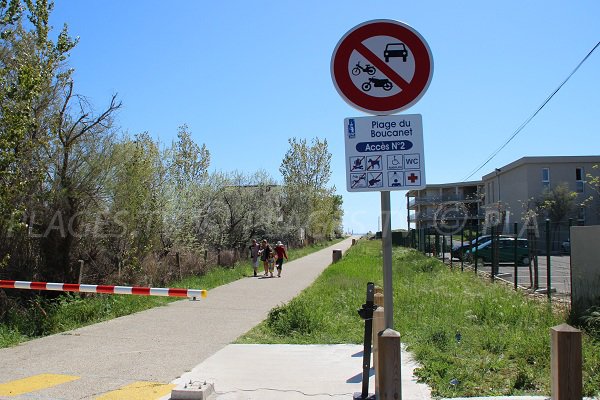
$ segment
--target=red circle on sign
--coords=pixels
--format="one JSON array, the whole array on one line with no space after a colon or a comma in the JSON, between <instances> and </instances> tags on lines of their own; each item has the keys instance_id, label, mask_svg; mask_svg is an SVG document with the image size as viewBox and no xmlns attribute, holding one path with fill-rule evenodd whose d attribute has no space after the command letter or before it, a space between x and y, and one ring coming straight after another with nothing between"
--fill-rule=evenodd
<instances>
[{"instance_id":1,"label":"red circle on sign","mask_svg":"<svg viewBox=\"0 0 600 400\"><path fill-rule=\"evenodd\" d=\"M376 20L366 22L357 26L344 35L337 45L332 56L331 71L333 82L339 94L352 106L368 113L379 115L393 114L410 107L420 99L430 84L433 72L433 61L429 47L421 35L409 26L397 21L389 20ZM372 96L360 90L351 79L349 64L351 55L356 50L370 62L380 69L390 80L402 89L399 93L385 97ZM386 36L393 37L404 43L414 58L415 68L414 75L410 81L406 81L394 71L385 64L383 60L370 51L363 43L367 39L377 36Z\"/></svg>"}]
</instances>

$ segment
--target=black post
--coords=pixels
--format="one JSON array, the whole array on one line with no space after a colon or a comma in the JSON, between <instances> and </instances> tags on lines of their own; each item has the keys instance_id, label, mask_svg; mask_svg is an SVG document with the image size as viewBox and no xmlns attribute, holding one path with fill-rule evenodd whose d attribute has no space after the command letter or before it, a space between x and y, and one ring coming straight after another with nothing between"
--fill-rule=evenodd
<instances>
[{"instance_id":1,"label":"black post","mask_svg":"<svg viewBox=\"0 0 600 400\"><path fill-rule=\"evenodd\" d=\"M518 223L515 222L514 225L514 289L517 290L518 272L518 267L517 263L518 263L517 257L518 233Z\"/></svg>"},{"instance_id":2,"label":"black post","mask_svg":"<svg viewBox=\"0 0 600 400\"><path fill-rule=\"evenodd\" d=\"M479 220L477 220L476 231L475 248L474 253L472 250L472 254L474 254L475 258L475 273L477 273L478 267L478 256L479 236L480 235L479 228Z\"/></svg>"},{"instance_id":3,"label":"black post","mask_svg":"<svg viewBox=\"0 0 600 400\"><path fill-rule=\"evenodd\" d=\"M461 237L460 252L457 253L460 255L461 265L461 272L464 271L464 259L465 255L463 245L464 247L464 226L461 230Z\"/></svg>"},{"instance_id":4,"label":"black post","mask_svg":"<svg viewBox=\"0 0 600 400\"><path fill-rule=\"evenodd\" d=\"M492 260L491 267L491 281L494 282L495 274L495 267L497 258L496 257L496 246L495 231L495 227L493 224L491 227L491 262Z\"/></svg>"},{"instance_id":5,"label":"black post","mask_svg":"<svg viewBox=\"0 0 600 400\"><path fill-rule=\"evenodd\" d=\"M550 219L546 219L546 244L547 276L547 293L548 301L551 301L551 246L550 223Z\"/></svg>"},{"instance_id":6,"label":"black post","mask_svg":"<svg viewBox=\"0 0 600 400\"><path fill-rule=\"evenodd\" d=\"M363 320L365 320L364 339L363 361L362 384L362 393L354 393L354 399L375 399L375 395L369 395L368 391L369 387L370 368L371 353L372 345L371 341L372 337L372 326L373 312L377 307L374 303L374 282L368 282L367 286L366 303L362 305L362 308L358 310L358 313Z\"/></svg>"},{"instance_id":7,"label":"black post","mask_svg":"<svg viewBox=\"0 0 600 400\"><path fill-rule=\"evenodd\" d=\"M450 238L450 242L449 246L450 250L449 254L450 266L452 270L453 268L453 259L452 255L453 241L453 237L451 233Z\"/></svg>"},{"instance_id":8,"label":"black post","mask_svg":"<svg viewBox=\"0 0 600 400\"><path fill-rule=\"evenodd\" d=\"M444 235L442 235L442 244L441 242L442 250L442 262L445 262L445 254L446 240L446 236Z\"/></svg>"},{"instance_id":9,"label":"black post","mask_svg":"<svg viewBox=\"0 0 600 400\"><path fill-rule=\"evenodd\" d=\"M426 231L427 237L427 253L432 252L431 245L431 237L428 231ZM433 256L433 254L430 254L430 256Z\"/></svg>"}]
</instances>

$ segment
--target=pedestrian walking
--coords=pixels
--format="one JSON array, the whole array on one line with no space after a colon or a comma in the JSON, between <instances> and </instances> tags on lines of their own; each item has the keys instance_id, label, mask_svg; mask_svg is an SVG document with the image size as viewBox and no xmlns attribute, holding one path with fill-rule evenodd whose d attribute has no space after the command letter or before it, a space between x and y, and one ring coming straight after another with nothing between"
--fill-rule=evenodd
<instances>
[{"instance_id":1,"label":"pedestrian walking","mask_svg":"<svg viewBox=\"0 0 600 400\"><path fill-rule=\"evenodd\" d=\"M262 262L263 262L264 272L264 276L268 276L269 272L269 259L273 251L273 250L266 239L263 239L261 243L260 257Z\"/></svg>"},{"instance_id":2,"label":"pedestrian walking","mask_svg":"<svg viewBox=\"0 0 600 400\"><path fill-rule=\"evenodd\" d=\"M271 251L268 259L269 271L269 276L272 277L273 277L273 275L275 267L275 263L276 255L274 251Z\"/></svg>"},{"instance_id":3,"label":"pedestrian walking","mask_svg":"<svg viewBox=\"0 0 600 400\"><path fill-rule=\"evenodd\" d=\"M281 241L278 241L275 246L275 250L277 257L276 264L278 273L277 277L281 277L282 268L283 262L283 260L284 256L287 261L288 257L284 246Z\"/></svg>"},{"instance_id":4,"label":"pedestrian walking","mask_svg":"<svg viewBox=\"0 0 600 400\"><path fill-rule=\"evenodd\" d=\"M259 262L259 256L260 246L257 241L256 239L252 239L251 244L249 247L250 256L252 264L253 270L253 276L257 277L257 270Z\"/></svg>"}]
</instances>

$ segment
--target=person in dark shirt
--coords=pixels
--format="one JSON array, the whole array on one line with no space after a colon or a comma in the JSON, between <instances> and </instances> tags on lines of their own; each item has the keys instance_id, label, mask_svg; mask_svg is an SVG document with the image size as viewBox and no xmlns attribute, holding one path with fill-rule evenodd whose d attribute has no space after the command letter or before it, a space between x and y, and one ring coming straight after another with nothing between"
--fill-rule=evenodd
<instances>
[{"instance_id":1,"label":"person in dark shirt","mask_svg":"<svg viewBox=\"0 0 600 400\"><path fill-rule=\"evenodd\" d=\"M264 272L264 276L268 276L269 274L269 259L273 250L266 239L263 239L261 243L260 257L263 262Z\"/></svg>"},{"instance_id":2,"label":"person in dark shirt","mask_svg":"<svg viewBox=\"0 0 600 400\"><path fill-rule=\"evenodd\" d=\"M275 247L275 251L277 255L276 265L278 273L277 277L281 276L283 261L284 256L287 261L288 257L285 248L282 243L281 241L278 241Z\"/></svg>"}]
</instances>

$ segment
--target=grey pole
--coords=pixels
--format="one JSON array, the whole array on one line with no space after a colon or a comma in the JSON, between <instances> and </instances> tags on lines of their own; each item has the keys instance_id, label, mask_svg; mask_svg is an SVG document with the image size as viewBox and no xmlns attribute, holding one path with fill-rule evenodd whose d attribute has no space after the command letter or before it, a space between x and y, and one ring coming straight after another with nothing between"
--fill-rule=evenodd
<instances>
[{"instance_id":1,"label":"grey pole","mask_svg":"<svg viewBox=\"0 0 600 400\"><path fill-rule=\"evenodd\" d=\"M391 225L391 208L390 191L381 191L382 237L383 263L384 300L384 319L386 328L393 329L393 298L392 275L392 248Z\"/></svg>"}]
</instances>

